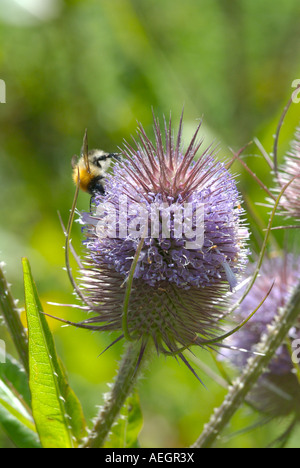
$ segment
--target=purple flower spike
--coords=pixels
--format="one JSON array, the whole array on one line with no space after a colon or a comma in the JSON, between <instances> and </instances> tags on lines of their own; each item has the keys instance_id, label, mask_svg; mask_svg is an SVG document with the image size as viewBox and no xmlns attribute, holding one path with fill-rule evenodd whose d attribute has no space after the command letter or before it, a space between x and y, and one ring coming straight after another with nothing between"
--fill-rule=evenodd
<instances>
[{"instance_id":1,"label":"purple flower spike","mask_svg":"<svg viewBox=\"0 0 300 468\"><path fill-rule=\"evenodd\" d=\"M256 307L259 300L266 296L274 279L275 283L269 296L260 308L250 320L241 330L231 336L230 343L231 349L222 350L222 359L227 358L238 368L243 369L249 357L249 353L241 352L245 350L255 352L256 346L262 339L280 309L287 305L293 288L298 284L300 277L300 259L287 254L284 258L278 257L266 260L261 270L261 275L243 302L241 308L236 317L238 322L245 320ZM266 371L260 378L256 386L250 395L249 399L258 409L273 416L286 415L293 411L299 413L300 397L300 387L289 350L286 344L282 344L277 350ZM290 331L287 338L292 345L295 340L300 340L300 320Z\"/></svg>"},{"instance_id":2,"label":"purple flower spike","mask_svg":"<svg viewBox=\"0 0 300 468\"><path fill-rule=\"evenodd\" d=\"M84 291L97 316L89 319L85 323L100 323L97 329L122 330L122 308L126 283L142 232L144 241L135 272L128 314L128 329L132 337L145 340L152 337L158 351L177 351L179 346L201 343L201 339L215 336L220 318L225 315L228 304L228 290L234 288L247 260L246 244L248 233L242 218L243 214L240 197L233 177L222 163L215 160L215 149L210 146L200 153L198 159L194 159L203 142L197 140L199 125L186 150L182 149L182 116L177 136L173 137L171 122L164 122L164 142L158 120L154 118L154 144L147 136L142 126L139 126L139 140L134 142L134 147L125 142L123 151L124 161L115 164L113 173L107 176L104 195L95 195L91 213L81 215L85 233L86 259L86 269L82 271Z\"/></svg>"}]
</instances>

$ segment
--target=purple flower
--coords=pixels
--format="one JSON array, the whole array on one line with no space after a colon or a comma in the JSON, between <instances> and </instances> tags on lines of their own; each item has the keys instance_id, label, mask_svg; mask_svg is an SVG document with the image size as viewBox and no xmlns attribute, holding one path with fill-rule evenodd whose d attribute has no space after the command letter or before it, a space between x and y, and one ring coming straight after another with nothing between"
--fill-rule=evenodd
<instances>
[{"instance_id":1,"label":"purple flower","mask_svg":"<svg viewBox=\"0 0 300 468\"><path fill-rule=\"evenodd\" d=\"M248 232L244 224L240 198L234 179L223 164L215 159L215 150L210 146L194 159L202 143L197 141L200 124L185 152L182 147L182 116L178 132L174 140L170 121L164 125L165 143L163 139L158 120L154 119L155 144L151 142L140 124L139 129L139 141L134 141L134 147L125 142L123 151L124 161L115 164L113 174L107 176L104 195L95 195L91 212L82 214L83 229L85 233L86 267L83 271L83 291L97 316L84 321L100 330L122 330L122 308L126 283L135 253L140 242L141 233L145 234L144 242L135 272L128 316L128 328L132 337L145 341L152 337L158 352L174 352L181 346L201 343L201 339L215 336L220 319L225 315L228 304L228 290L234 288L246 262Z\"/></svg>"},{"instance_id":2,"label":"purple flower","mask_svg":"<svg viewBox=\"0 0 300 468\"><path fill-rule=\"evenodd\" d=\"M230 337L230 343L231 349L223 350L221 359L228 358L237 368L244 369L250 354L238 350L247 350L254 353L257 345L264 336L279 310L287 305L292 291L300 279L300 258L294 258L291 254L284 257L277 257L266 260L261 269L261 275L257 280L249 294L245 298L236 316L236 320L240 322L248 317L257 306L258 301L266 296L274 280L275 284L269 296L260 308L245 326ZM256 386L250 395L251 402L261 410L275 416L288 413L300 405L300 386L294 371L294 365L287 346L284 342L278 349L265 372L260 378ZM290 331L287 338L291 343L296 339L300 339L300 320Z\"/></svg>"}]
</instances>

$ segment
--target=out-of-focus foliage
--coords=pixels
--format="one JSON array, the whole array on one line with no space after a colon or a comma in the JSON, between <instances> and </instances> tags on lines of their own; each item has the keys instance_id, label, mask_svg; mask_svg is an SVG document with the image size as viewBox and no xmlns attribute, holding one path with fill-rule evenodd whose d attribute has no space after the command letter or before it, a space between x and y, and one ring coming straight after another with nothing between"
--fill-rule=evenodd
<instances>
[{"instance_id":1,"label":"out-of-focus foliage","mask_svg":"<svg viewBox=\"0 0 300 468\"><path fill-rule=\"evenodd\" d=\"M7 263L7 273L14 293L23 303L21 255L30 259L45 311L75 321L83 318L83 314L73 309L54 307L46 302L75 302L64 270L64 238L57 214L58 209L66 223L74 191L70 176L72 155L80 151L84 129L88 128L90 146L113 151L135 132L137 119L147 128L152 125L151 106L160 116L171 113L176 122L184 105L186 136L196 125L199 118L204 117L203 133L208 144L213 137L220 141L225 155L230 155L229 146L237 150L256 135L268 151L272 151L273 137L280 114L291 92L292 81L300 77L300 4L298 0L273 1L245 0L180 1L176 0L46 0L0 0L0 78L6 82L6 104L0 104L0 259ZM199 371L207 387L202 387L188 371L174 360L153 357L140 384L140 398L145 421L140 440L141 446L164 447L189 446L199 434L214 407L222 401L225 390ZM50 320L50 325L73 387L82 402L87 420L96 413L96 405L102 404L101 396L115 374L117 361L122 350L121 343L98 357L114 337L70 328L62 328L58 322ZM260 243L254 221L263 229L267 221L267 209L255 207L254 202L263 201L266 195L237 164L233 171L241 172L240 187L254 213L248 218L253 226L253 245ZM237 447L264 446L285 428L285 421L220 441L220 446ZM279 152L281 159L300 117L299 105L293 104L281 134ZM254 145L247 152L249 166L268 184L271 180L270 170ZM230 433L257 422L257 416L245 407L232 420ZM9 351L15 353L4 327L0 327L0 338L5 340ZM80 252L80 228L75 226L72 241ZM89 197L81 194L78 209L88 209ZM0 431L0 446L8 447L10 443ZM299 447L299 437L296 432L289 445ZM197 352L212 367L209 355ZM274 245L283 241L283 234L277 234Z\"/></svg>"}]
</instances>

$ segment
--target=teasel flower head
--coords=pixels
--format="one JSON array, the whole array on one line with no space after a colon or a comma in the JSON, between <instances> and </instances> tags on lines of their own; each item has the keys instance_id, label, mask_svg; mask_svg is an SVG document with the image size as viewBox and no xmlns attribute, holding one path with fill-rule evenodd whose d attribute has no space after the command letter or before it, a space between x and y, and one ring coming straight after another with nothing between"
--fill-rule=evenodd
<instances>
[{"instance_id":1,"label":"teasel flower head","mask_svg":"<svg viewBox=\"0 0 300 468\"><path fill-rule=\"evenodd\" d=\"M231 336L229 343L230 347L222 351L222 360L227 360L240 370L244 369L250 354L256 352L259 344L269 330L278 312L288 304L294 287L299 283L300 275L300 258L296 258L290 254L283 257L276 257L265 260L261 270L261 274L251 290L243 301L241 307L236 314L237 323L246 318L254 309L259 297L268 297L260 308L248 322L236 333ZM292 359L291 350L297 352L292 346L293 342L300 339L300 317L298 322L292 327L286 340L277 350L268 367L262 375L248 397L248 399L256 408L272 417L283 416L293 412L300 416L300 384L295 370L298 364L294 364ZM274 281L274 285L269 296L270 286ZM248 269L251 275L251 265Z\"/></svg>"},{"instance_id":2,"label":"teasel flower head","mask_svg":"<svg viewBox=\"0 0 300 468\"><path fill-rule=\"evenodd\" d=\"M107 175L104 195L95 195L90 213L82 213L81 221L85 235L85 267L82 271L82 289L89 307L96 315L84 321L85 326L100 330L122 330L124 296L131 267L143 232L144 238L134 274L127 318L127 327L131 337L142 342L142 348L152 338L158 352L173 353L192 344L202 344L203 340L215 337L228 306L229 290L234 288L247 261L247 246L248 232L243 219L243 211L235 180L223 163L216 160L216 149L211 146L200 152L203 141L197 141L200 124L184 152L182 142L182 115L178 131L174 138L171 121L164 121L164 129L162 133L158 120L154 117L154 144L149 138L140 124L137 139L132 146L125 142L122 161L115 164L113 173Z\"/></svg>"},{"instance_id":3,"label":"teasel flower head","mask_svg":"<svg viewBox=\"0 0 300 468\"><path fill-rule=\"evenodd\" d=\"M286 155L285 160L277 175L277 180L280 190L290 181L294 178L296 179L288 186L283 195L280 202L278 213L279 214L288 218L294 218L298 221L300 221L300 126L296 130L294 139L290 145L290 149Z\"/></svg>"}]
</instances>

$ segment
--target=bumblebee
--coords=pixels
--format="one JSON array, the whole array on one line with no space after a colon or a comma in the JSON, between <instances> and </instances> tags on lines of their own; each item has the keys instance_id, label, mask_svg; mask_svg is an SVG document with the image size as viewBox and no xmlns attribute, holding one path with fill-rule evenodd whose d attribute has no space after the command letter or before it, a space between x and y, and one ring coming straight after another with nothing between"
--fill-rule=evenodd
<instances>
[{"instance_id":1,"label":"bumblebee","mask_svg":"<svg viewBox=\"0 0 300 468\"><path fill-rule=\"evenodd\" d=\"M105 192L104 182L106 177L106 173L110 166L113 159L120 160L120 154L116 153L107 153L98 149L88 150L87 129L84 136L82 149L80 158L73 156L72 161L73 175L73 179L76 185L79 183L79 188L93 196L96 194L104 194Z\"/></svg>"}]
</instances>

